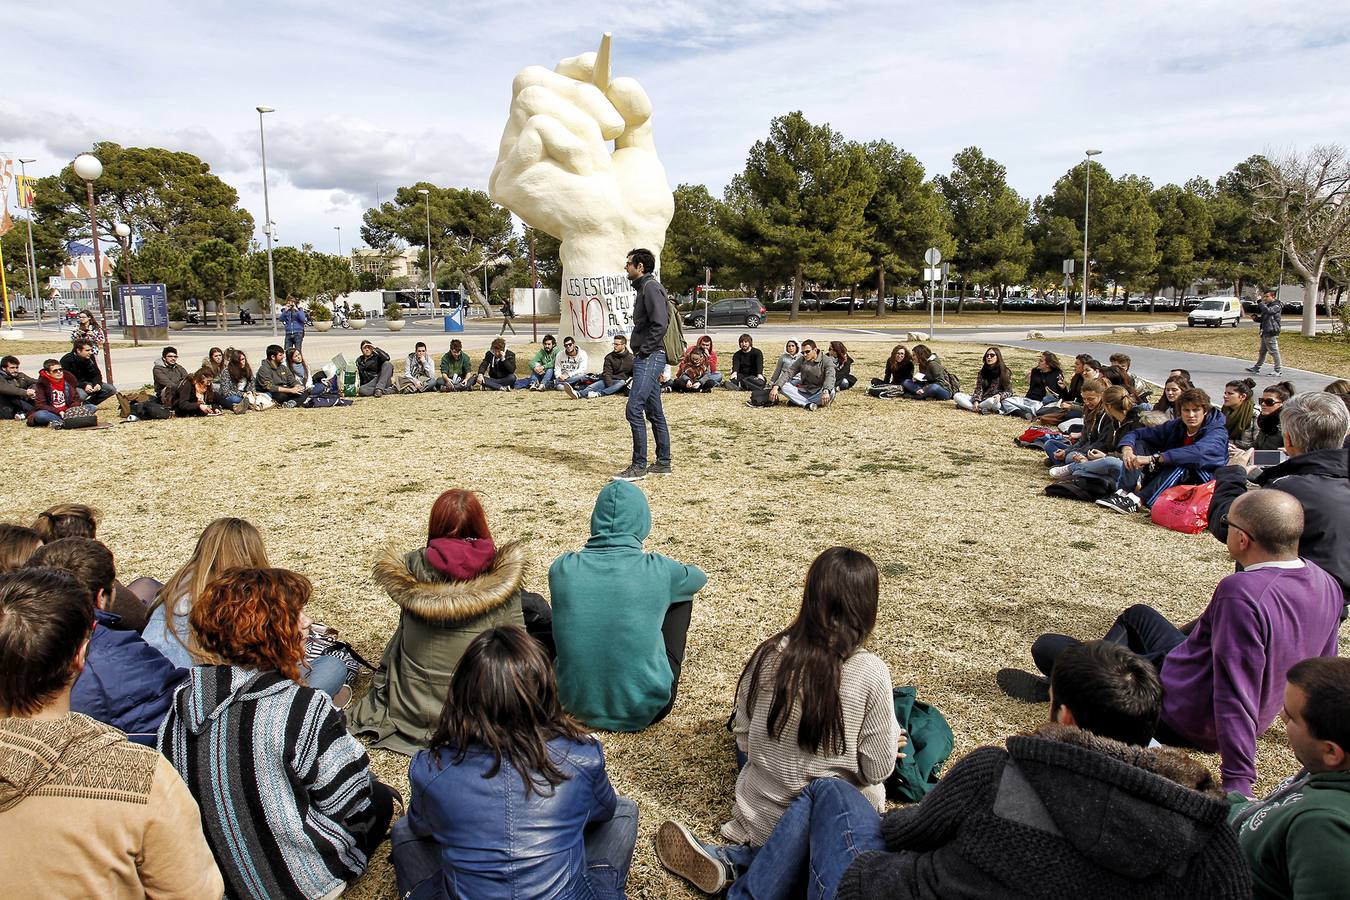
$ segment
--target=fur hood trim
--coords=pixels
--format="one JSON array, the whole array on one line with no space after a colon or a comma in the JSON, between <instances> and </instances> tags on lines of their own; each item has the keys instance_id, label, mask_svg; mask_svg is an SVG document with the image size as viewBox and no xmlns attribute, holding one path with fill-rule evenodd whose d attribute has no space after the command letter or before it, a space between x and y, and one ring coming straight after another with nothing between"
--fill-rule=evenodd
<instances>
[{"instance_id":1,"label":"fur hood trim","mask_svg":"<svg viewBox=\"0 0 1350 900\"><path fill-rule=\"evenodd\" d=\"M1079 728L1050 723L1037 729L1033 736L1087 749L1156 774L1182 786L1220 799L1226 796L1221 786L1207 768L1180 750L1166 746L1151 748L1134 746L1100 736Z\"/></svg>"},{"instance_id":2,"label":"fur hood trim","mask_svg":"<svg viewBox=\"0 0 1350 900\"><path fill-rule=\"evenodd\" d=\"M373 578L402 609L422 619L440 624L451 625L471 621L503 606L519 591L524 578L525 556L523 545L517 540L500 545L490 569L471 579L463 581L434 579L435 572L424 560L424 549L401 555L391 548L383 552L373 567Z\"/></svg>"}]
</instances>

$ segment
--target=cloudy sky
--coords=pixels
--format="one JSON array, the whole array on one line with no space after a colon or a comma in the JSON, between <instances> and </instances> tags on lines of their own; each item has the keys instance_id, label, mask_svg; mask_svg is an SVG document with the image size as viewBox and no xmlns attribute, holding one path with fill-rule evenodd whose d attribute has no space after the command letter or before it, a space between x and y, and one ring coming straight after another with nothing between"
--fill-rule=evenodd
<instances>
[{"instance_id":1,"label":"cloudy sky","mask_svg":"<svg viewBox=\"0 0 1350 900\"><path fill-rule=\"evenodd\" d=\"M28 4L7 22L5 90L0 91L0 152L39 157L29 173L50 174L97 140L190 150L236 188L261 225L263 215L256 105L277 107L266 121L272 208L282 243L309 242L333 252L339 225L345 249L356 243L362 213L377 197L416 180L485 189L506 115L515 71L594 49L603 30L614 33L614 74L635 76L653 98L657 143L672 183L704 183L719 193L773 117L797 109L857 140L887 139L916 154L931 174L948 170L952 154L973 143L1006 165L1012 185L1028 197L1042 193L1091 146L1113 174L1139 173L1159 184L1200 175L1213 179L1252 153L1350 139L1350 6L1340 0L1269 3L1254 0L1055 4L1022 0L952 0L946 4L839 2L828 0L662 0L625 4L466 0L446 2L149 2L77 2Z\"/></svg>"}]
</instances>

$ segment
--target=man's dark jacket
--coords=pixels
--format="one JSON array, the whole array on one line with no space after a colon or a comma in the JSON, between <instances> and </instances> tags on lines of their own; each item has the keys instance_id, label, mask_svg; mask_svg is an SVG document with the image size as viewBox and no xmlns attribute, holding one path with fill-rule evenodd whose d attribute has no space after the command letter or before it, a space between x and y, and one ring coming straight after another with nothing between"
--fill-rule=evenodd
<instances>
[{"instance_id":1,"label":"man's dark jacket","mask_svg":"<svg viewBox=\"0 0 1350 900\"><path fill-rule=\"evenodd\" d=\"M1299 546L1299 556L1315 563L1331 574L1341 586L1346 598L1350 601L1350 478L1346 475L1350 462L1350 450L1338 448L1312 451L1290 458L1278 465L1265 469L1254 478L1257 485L1284 491L1296 497L1303 506L1305 523ZM1217 539L1227 542L1227 530L1221 523L1234 501L1247 491L1247 472L1242 466L1224 466L1215 472L1215 492L1210 505L1208 529Z\"/></svg>"},{"instance_id":2,"label":"man's dark jacket","mask_svg":"<svg viewBox=\"0 0 1350 900\"><path fill-rule=\"evenodd\" d=\"M887 850L864 853L846 871L838 887L838 900L973 900L977 898L1091 898L1095 900L1250 898L1249 870L1226 816L1230 805L1206 768L1176 750L1135 748L1067 726L1046 725L1033 735L1010 737L1005 748L982 747L959 761L920 804L890 812L881 823Z\"/></svg>"},{"instance_id":3,"label":"man's dark jacket","mask_svg":"<svg viewBox=\"0 0 1350 900\"><path fill-rule=\"evenodd\" d=\"M505 379L515 376L517 365L515 353L509 349L504 351L503 357L499 360L493 351L488 350L478 368L478 374L494 379Z\"/></svg>"},{"instance_id":4,"label":"man's dark jacket","mask_svg":"<svg viewBox=\"0 0 1350 900\"><path fill-rule=\"evenodd\" d=\"M633 376L633 355L626 350L622 352L612 351L606 355L603 361L601 377L606 387L612 386L617 381L625 381Z\"/></svg>"},{"instance_id":5,"label":"man's dark jacket","mask_svg":"<svg viewBox=\"0 0 1350 900\"><path fill-rule=\"evenodd\" d=\"M390 361L389 354L377 347L372 347L373 353L368 357L363 353L359 355L356 361L359 383L363 385L377 380L384 365Z\"/></svg>"},{"instance_id":6,"label":"man's dark jacket","mask_svg":"<svg viewBox=\"0 0 1350 900\"><path fill-rule=\"evenodd\" d=\"M630 348L636 357L645 359L657 350L663 349L665 333L669 325L669 316L666 291L652 274L645 274L632 284L636 293L634 309L633 330L629 340Z\"/></svg>"},{"instance_id":7,"label":"man's dark jacket","mask_svg":"<svg viewBox=\"0 0 1350 900\"><path fill-rule=\"evenodd\" d=\"M92 354L87 358L82 357L72 350L64 355L61 359L61 363L65 372L73 377L81 388L87 385L98 386L104 384L100 368L96 360L97 354Z\"/></svg>"}]
</instances>

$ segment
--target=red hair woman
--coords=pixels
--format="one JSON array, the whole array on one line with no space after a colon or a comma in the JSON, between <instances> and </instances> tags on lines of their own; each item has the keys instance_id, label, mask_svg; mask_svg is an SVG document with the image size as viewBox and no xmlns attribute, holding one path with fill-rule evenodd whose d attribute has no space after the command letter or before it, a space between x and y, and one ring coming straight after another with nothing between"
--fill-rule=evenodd
<instances>
[{"instance_id":1,"label":"red hair woman","mask_svg":"<svg viewBox=\"0 0 1350 900\"><path fill-rule=\"evenodd\" d=\"M521 590L525 558L524 550L515 540L499 546L494 543L483 508L474 492L454 488L439 495L430 512L426 545L402 554L389 550L374 564L374 578L400 609L400 622L384 651L382 663L367 694L354 705L350 715L353 733L373 736L375 746L411 755L426 747L428 738L437 721L453 674L468 644L480 633L498 625L525 625Z\"/></svg>"}]
</instances>

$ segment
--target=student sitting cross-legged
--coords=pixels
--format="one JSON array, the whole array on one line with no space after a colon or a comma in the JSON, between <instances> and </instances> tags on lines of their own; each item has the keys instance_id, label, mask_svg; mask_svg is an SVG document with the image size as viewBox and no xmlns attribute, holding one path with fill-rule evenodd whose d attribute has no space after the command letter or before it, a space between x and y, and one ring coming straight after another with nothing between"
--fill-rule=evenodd
<instances>
[{"instance_id":1,"label":"student sitting cross-legged","mask_svg":"<svg viewBox=\"0 0 1350 900\"><path fill-rule=\"evenodd\" d=\"M469 644L455 672L428 749L415 755L409 771L411 794L408 816L393 825L391 854L401 896L420 898L474 898L478 900L514 900L518 898L590 898L594 900L621 900L637 837L638 811L633 801L618 796L609 780L601 743L562 709L551 661L542 647L520 627L506 625L485 630Z\"/></svg>"},{"instance_id":2,"label":"student sitting cross-legged","mask_svg":"<svg viewBox=\"0 0 1350 900\"><path fill-rule=\"evenodd\" d=\"M1030 734L1009 737L1002 746L980 747L956 763L922 802L880 816L856 788L836 777L813 780L787 810L750 866L730 886L732 900L782 900L804 896L845 900L943 900L950 898L1083 897L1117 900L1151 897L1237 900L1249 896L1250 881L1232 830L1224 823L1228 804L1206 768L1175 749L1146 749L1160 708L1161 688L1149 664L1118 646L1098 641L1067 650L1055 667L1050 722ZM726 870L709 847L687 843L677 866L667 854L661 861L707 891Z\"/></svg>"},{"instance_id":3,"label":"student sitting cross-legged","mask_svg":"<svg viewBox=\"0 0 1350 900\"><path fill-rule=\"evenodd\" d=\"M71 688L86 666L95 606L89 593L72 575L50 568L33 568L0 575L0 897L106 898L124 900L149 897L218 899L222 894L222 878L203 833L197 804L173 766L153 749L132 744L120 730L72 710Z\"/></svg>"}]
</instances>

